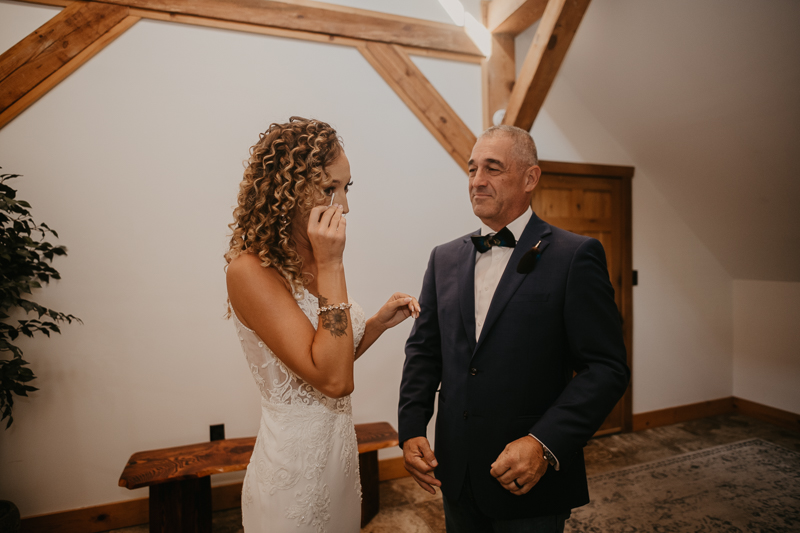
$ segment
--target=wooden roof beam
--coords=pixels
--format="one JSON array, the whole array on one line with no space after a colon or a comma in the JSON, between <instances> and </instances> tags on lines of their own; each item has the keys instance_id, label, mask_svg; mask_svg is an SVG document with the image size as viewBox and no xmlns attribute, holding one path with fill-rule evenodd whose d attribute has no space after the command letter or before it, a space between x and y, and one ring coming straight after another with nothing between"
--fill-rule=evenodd
<instances>
[{"instance_id":1,"label":"wooden roof beam","mask_svg":"<svg viewBox=\"0 0 800 533\"><path fill-rule=\"evenodd\" d=\"M0 56L0 129L130 27L139 19L129 15L129 8L114 5L77 1L67 7L50 20Z\"/></svg>"},{"instance_id":2,"label":"wooden roof beam","mask_svg":"<svg viewBox=\"0 0 800 533\"><path fill-rule=\"evenodd\" d=\"M466 172L468 162L476 137L455 112L440 95L401 47L378 42L366 42L359 49L361 53L453 158Z\"/></svg>"},{"instance_id":3,"label":"wooden roof beam","mask_svg":"<svg viewBox=\"0 0 800 533\"><path fill-rule=\"evenodd\" d=\"M585 12L591 0L549 0L519 74L510 95L503 123L517 126L527 131L530 130L552 84Z\"/></svg>"},{"instance_id":4,"label":"wooden roof beam","mask_svg":"<svg viewBox=\"0 0 800 533\"><path fill-rule=\"evenodd\" d=\"M106 3L130 8L132 14L146 18L191 23L191 17L201 17L200 25L215 26L210 21L245 24L318 35L323 37L363 40L390 43L420 49L481 58L483 54L462 27L455 25L306 0L279 1L271 0L102 0ZM33 3L51 5L68 5L70 0L21 0ZM302 39L302 35L286 35Z\"/></svg>"},{"instance_id":5,"label":"wooden roof beam","mask_svg":"<svg viewBox=\"0 0 800 533\"><path fill-rule=\"evenodd\" d=\"M482 61L482 94L483 128L487 129L493 125L493 117L496 112L507 108L510 95L515 83L516 74L515 55L515 41L513 35L504 33L493 33L492 38L492 55Z\"/></svg>"},{"instance_id":6,"label":"wooden roof beam","mask_svg":"<svg viewBox=\"0 0 800 533\"><path fill-rule=\"evenodd\" d=\"M492 0L483 4L485 25L492 34L503 33L515 36L523 32L543 16L548 0Z\"/></svg>"}]
</instances>

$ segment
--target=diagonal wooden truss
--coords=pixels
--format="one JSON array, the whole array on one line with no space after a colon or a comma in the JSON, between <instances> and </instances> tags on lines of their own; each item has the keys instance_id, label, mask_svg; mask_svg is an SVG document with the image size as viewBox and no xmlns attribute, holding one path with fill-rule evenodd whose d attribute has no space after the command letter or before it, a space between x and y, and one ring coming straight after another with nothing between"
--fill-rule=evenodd
<instances>
[{"instance_id":1,"label":"diagonal wooden truss","mask_svg":"<svg viewBox=\"0 0 800 533\"><path fill-rule=\"evenodd\" d=\"M61 6L65 8L49 21L0 56L0 129L142 18L212 27L356 47L461 167L466 169L475 136L414 64L409 55L421 55L482 64L483 76L483 106L484 128L491 125L491 118L497 110L506 109L504 123L530 129L553 81L590 0L495 0L483 2L484 22L492 34L492 55L486 58L461 27L452 25L305 0L23 0L31 3ZM515 74L514 37L539 20L539 25L518 78Z\"/></svg>"},{"instance_id":2,"label":"diagonal wooden truss","mask_svg":"<svg viewBox=\"0 0 800 533\"><path fill-rule=\"evenodd\" d=\"M514 125L526 130L530 130L552 84L586 10L591 0L495 0L484 4L485 21L493 36L493 54L486 62L484 69L484 127L488 127L493 113L499 109L506 109L503 123ZM539 24L518 76L515 81L513 38L538 20ZM499 48L499 54L494 53Z\"/></svg>"}]
</instances>

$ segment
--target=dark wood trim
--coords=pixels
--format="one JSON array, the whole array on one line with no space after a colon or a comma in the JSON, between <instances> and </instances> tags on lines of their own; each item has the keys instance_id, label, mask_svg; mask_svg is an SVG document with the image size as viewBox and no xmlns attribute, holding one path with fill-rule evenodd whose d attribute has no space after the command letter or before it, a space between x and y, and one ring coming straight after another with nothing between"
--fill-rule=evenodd
<instances>
[{"instance_id":1,"label":"dark wood trim","mask_svg":"<svg viewBox=\"0 0 800 533\"><path fill-rule=\"evenodd\" d=\"M97 533L115 529L148 523L149 517L149 497L127 500L107 504L22 518L22 532L27 533L50 533L54 531L61 533ZM242 482L211 487L213 511L223 510L237 507L241 502Z\"/></svg>"},{"instance_id":2,"label":"dark wood trim","mask_svg":"<svg viewBox=\"0 0 800 533\"><path fill-rule=\"evenodd\" d=\"M22 519L22 532L27 533L50 533L54 531L61 533L97 533L115 529L143 524L148 522L149 497L141 498L100 505L27 517ZM235 508L241 504L242 482L211 487L213 511ZM403 465L403 457L378 460L379 481L383 481L409 476Z\"/></svg>"},{"instance_id":3,"label":"dark wood trim","mask_svg":"<svg viewBox=\"0 0 800 533\"><path fill-rule=\"evenodd\" d=\"M622 244L620 272L621 302L620 312L622 319L623 334L627 352L627 360L632 376L636 374L633 363L633 335L634 323L633 300L632 215L632 185L633 167L613 167L619 170L621 175L620 200L623 210L621 223L622 229L620 240ZM634 381L632 377L623 399L624 409L623 431L631 431L633 427L632 402L634 391ZM630 170L630 175L627 174L626 170Z\"/></svg>"},{"instance_id":4,"label":"dark wood trim","mask_svg":"<svg viewBox=\"0 0 800 533\"><path fill-rule=\"evenodd\" d=\"M800 414L794 413L754 402L733 396L733 408L735 412L754 418L796 431L800 431Z\"/></svg>"},{"instance_id":5,"label":"dark wood trim","mask_svg":"<svg viewBox=\"0 0 800 533\"><path fill-rule=\"evenodd\" d=\"M540 166L543 173L567 175L612 177L623 178L633 178L636 167L629 166L607 165L603 164L581 163L574 163L540 160Z\"/></svg>"},{"instance_id":6,"label":"dark wood trim","mask_svg":"<svg viewBox=\"0 0 800 533\"><path fill-rule=\"evenodd\" d=\"M737 413L800 432L800 414L794 413L733 396L724 398L642 413L633 415L633 430L635 431L703 418L728 413Z\"/></svg>"},{"instance_id":7,"label":"dark wood trim","mask_svg":"<svg viewBox=\"0 0 800 533\"><path fill-rule=\"evenodd\" d=\"M633 430L637 431L650 428L663 426L722 414L733 412L733 398L729 397L721 399L690 404L637 414L633 414Z\"/></svg>"},{"instance_id":8,"label":"dark wood trim","mask_svg":"<svg viewBox=\"0 0 800 533\"><path fill-rule=\"evenodd\" d=\"M242 482L238 482L212 487L212 507L213 511L229 509L237 507L241 505Z\"/></svg>"},{"instance_id":9,"label":"dark wood trim","mask_svg":"<svg viewBox=\"0 0 800 533\"><path fill-rule=\"evenodd\" d=\"M25 533L50 533L56 531L60 533L95 533L147 523L149 510L149 497L106 504L51 513L23 518L21 530Z\"/></svg>"}]
</instances>

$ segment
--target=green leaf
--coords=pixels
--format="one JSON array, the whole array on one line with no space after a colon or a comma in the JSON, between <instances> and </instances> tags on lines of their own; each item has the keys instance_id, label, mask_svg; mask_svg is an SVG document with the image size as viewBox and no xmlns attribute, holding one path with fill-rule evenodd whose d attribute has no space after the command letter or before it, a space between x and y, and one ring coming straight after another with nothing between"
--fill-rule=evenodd
<instances>
[{"instance_id":1,"label":"green leaf","mask_svg":"<svg viewBox=\"0 0 800 533\"><path fill-rule=\"evenodd\" d=\"M11 359L0 359L0 420L8 419L6 427L10 427L13 421L12 410L15 395L24 396L38 388L28 384L37 377L23 358L23 350L11 343L22 336L33 337L39 334L50 337L52 333L62 333L58 323L75 321L82 324L80 318L44 307L23 296L30 294L52 281L60 279L60 273L51 265L57 256L67 256L67 248L62 245L55 246L46 240L49 235L59 238L58 233L45 223L37 224L30 214L31 204L17 197L17 192L7 181L21 176L14 174L1 174L0 182L0 355ZM25 313L36 313L37 319L9 321L10 317L21 311ZM43 316L49 320L42 321Z\"/></svg>"}]
</instances>

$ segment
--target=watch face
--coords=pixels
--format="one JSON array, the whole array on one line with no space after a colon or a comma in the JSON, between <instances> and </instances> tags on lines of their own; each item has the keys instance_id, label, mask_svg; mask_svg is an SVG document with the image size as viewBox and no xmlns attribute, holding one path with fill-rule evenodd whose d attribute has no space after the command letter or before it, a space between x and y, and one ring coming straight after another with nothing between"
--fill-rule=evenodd
<instances>
[{"instance_id":1,"label":"watch face","mask_svg":"<svg viewBox=\"0 0 800 533\"><path fill-rule=\"evenodd\" d=\"M549 450L545 449L544 452L544 457L548 462L550 465L555 466L556 464L555 458L554 456Z\"/></svg>"}]
</instances>

